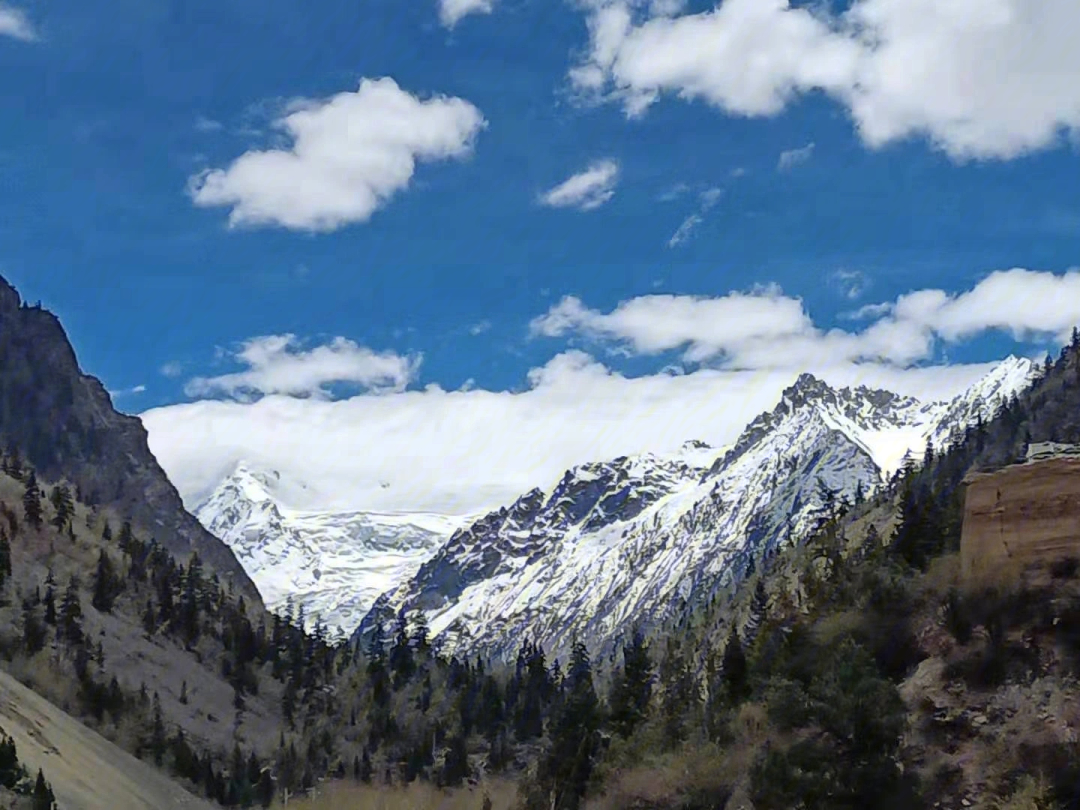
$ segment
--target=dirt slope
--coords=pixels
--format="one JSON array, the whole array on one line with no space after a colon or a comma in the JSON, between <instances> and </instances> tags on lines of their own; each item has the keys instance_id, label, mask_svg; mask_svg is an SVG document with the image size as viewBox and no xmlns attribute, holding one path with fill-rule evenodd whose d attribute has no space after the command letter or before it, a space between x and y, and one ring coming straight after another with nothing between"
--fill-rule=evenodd
<instances>
[{"instance_id":1,"label":"dirt slope","mask_svg":"<svg viewBox=\"0 0 1080 810\"><path fill-rule=\"evenodd\" d=\"M16 681L6 673L0 672L0 730L14 739L20 759L33 775L41 767L52 786L61 810L173 810L214 810L214 806L190 794L152 766L128 754Z\"/></svg>"}]
</instances>

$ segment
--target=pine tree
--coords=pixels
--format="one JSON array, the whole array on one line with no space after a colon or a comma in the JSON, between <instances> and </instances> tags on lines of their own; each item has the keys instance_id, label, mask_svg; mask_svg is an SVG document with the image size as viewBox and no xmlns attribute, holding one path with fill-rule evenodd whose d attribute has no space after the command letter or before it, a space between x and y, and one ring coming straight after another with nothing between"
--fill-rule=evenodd
<instances>
[{"instance_id":1,"label":"pine tree","mask_svg":"<svg viewBox=\"0 0 1080 810\"><path fill-rule=\"evenodd\" d=\"M597 731L600 723L599 703L593 684L591 662L583 642L577 641L572 646L570 667L566 680L566 696L552 730L552 740L538 774L540 786L554 810L578 810L586 790L598 749Z\"/></svg>"},{"instance_id":2,"label":"pine tree","mask_svg":"<svg viewBox=\"0 0 1080 810\"><path fill-rule=\"evenodd\" d=\"M11 547L7 531L0 527L0 588L2 588L8 577L12 576L12 570Z\"/></svg>"},{"instance_id":3,"label":"pine tree","mask_svg":"<svg viewBox=\"0 0 1080 810\"><path fill-rule=\"evenodd\" d=\"M62 638L72 645L80 645L83 641L81 601L79 595L79 584L76 576L72 574L60 607L59 623L58 627Z\"/></svg>"},{"instance_id":4,"label":"pine tree","mask_svg":"<svg viewBox=\"0 0 1080 810\"><path fill-rule=\"evenodd\" d=\"M46 628L38 615L36 606L31 600L25 599L22 605L22 644L27 655L31 656L43 649L46 641Z\"/></svg>"},{"instance_id":5,"label":"pine tree","mask_svg":"<svg viewBox=\"0 0 1080 810\"><path fill-rule=\"evenodd\" d=\"M99 611L107 613L111 612L119 586L121 582L109 557L105 550L101 549L95 573L92 600L92 605Z\"/></svg>"},{"instance_id":6,"label":"pine tree","mask_svg":"<svg viewBox=\"0 0 1080 810\"><path fill-rule=\"evenodd\" d=\"M634 629L630 643L623 648L623 666L614 683L611 700L612 720L615 730L624 737L629 737L645 717L652 694L653 667L644 635L638 627Z\"/></svg>"},{"instance_id":7,"label":"pine tree","mask_svg":"<svg viewBox=\"0 0 1080 810\"><path fill-rule=\"evenodd\" d=\"M36 529L40 529L42 524L42 510L41 495L35 472L31 469L26 480L23 503L26 522Z\"/></svg>"},{"instance_id":8,"label":"pine tree","mask_svg":"<svg viewBox=\"0 0 1080 810\"><path fill-rule=\"evenodd\" d=\"M45 780L42 770L39 768L32 796L32 806L33 810L53 810L55 806L55 797L51 788Z\"/></svg>"},{"instance_id":9,"label":"pine tree","mask_svg":"<svg viewBox=\"0 0 1080 810\"><path fill-rule=\"evenodd\" d=\"M748 691L748 669L747 662L743 648L737 632L733 628L725 646L722 663L722 676L731 702L737 705L747 697Z\"/></svg>"},{"instance_id":10,"label":"pine tree","mask_svg":"<svg viewBox=\"0 0 1080 810\"><path fill-rule=\"evenodd\" d=\"M150 743L150 748L156 765L161 766L166 746L166 736L161 707L160 698L156 690L153 695L153 712Z\"/></svg>"},{"instance_id":11,"label":"pine tree","mask_svg":"<svg viewBox=\"0 0 1080 810\"><path fill-rule=\"evenodd\" d=\"M51 523L58 531L62 531L69 524L74 512L74 506L70 492L66 487L59 485L55 485L51 490L49 499L55 510L55 514Z\"/></svg>"}]
</instances>

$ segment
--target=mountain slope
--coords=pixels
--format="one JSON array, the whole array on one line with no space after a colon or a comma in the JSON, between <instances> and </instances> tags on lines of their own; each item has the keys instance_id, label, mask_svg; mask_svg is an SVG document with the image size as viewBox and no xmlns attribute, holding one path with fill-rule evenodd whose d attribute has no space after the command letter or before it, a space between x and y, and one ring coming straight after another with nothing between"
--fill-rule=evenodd
<instances>
[{"instance_id":1,"label":"mountain slope","mask_svg":"<svg viewBox=\"0 0 1080 810\"><path fill-rule=\"evenodd\" d=\"M364 512L312 513L289 509L278 494L281 482L278 472L261 472L243 461L196 510L196 516L207 529L227 543L259 587L270 610L282 611L290 601L310 619L317 615L333 630L352 632L380 594L410 578L464 521L425 514L396 515Z\"/></svg>"},{"instance_id":2,"label":"mountain slope","mask_svg":"<svg viewBox=\"0 0 1080 810\"><path fill-rule=\"evenodd\" d=\"M156 539L171 553L186 557L196 551L205 563L225 578L251 603L262 605L258 590L227 546L200 525L184 508L180 496L148 448L146 431L139 419L117 413L101 381L82 373L69 340L57 318L49 311L23 304L17 291L0 277L0 437L6 445L17 446L42 477L57 480L64 478L74 485L88 505L110 507Z\"/></svg>"},{"instance_id":3,"label":"mountain slope","mask_svg":"<svg viewBox=\"0 0 1080 810\"><path fill-rule=\"evenodd\" d=\"M483 651L506 658L514 656L524 638L538 638L553 655L564 656L575 633L600 654L607 652L632 622L656 623L675 612L684 599L706 597L738 576L748 563L787 541L808 535L823 514L828 490L851 501L859 490L867 494L900 466L907 452L921 452L928 438L939 445L971 420L996 410L1006 395L1026 385L1034 369L1029 361L1010 358L960 397L950 402L929 403L865 388L836 390L807 374L785 391L776 409L755 419L732 446L705 468L700 447L693 450L695 461L646 455L573 468L551 491L535 490L459 532L407 582L380 597L358 632L366 635L375 621L387 622L401 611L423 610L434 635L449 650Z\"/></svg>"},{"instance_id":4,"label":"mountain slope","mask_svg":"<svg viewBox=\"0 0 1080 810\"><path fill-rule=\"evenodd\" d=\"M4 672L0 672L0 731L14 740L20 757L31 773L44 768L56 796L58 805L66 810L173 810L211 810L214 805L191 794L158 770L122 750Z\"/></svg>"}]
</instances>

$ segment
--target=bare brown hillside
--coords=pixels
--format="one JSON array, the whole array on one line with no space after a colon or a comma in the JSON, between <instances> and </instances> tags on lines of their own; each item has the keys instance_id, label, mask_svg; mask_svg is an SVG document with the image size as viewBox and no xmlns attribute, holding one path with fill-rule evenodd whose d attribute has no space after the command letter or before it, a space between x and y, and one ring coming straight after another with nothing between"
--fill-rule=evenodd
<instances>
[{"instance_id":1,"label":"bare brown hillside","mask_svg":"<svg viewBox=\"0 0 1080 810\"><path fill-rule=\"evenodd\" d=\"M21 759L32 773L41 768L47 773L60 807L67 810L212 810L213 805L192 795L158 770L128 754L19 683L6 673L0 672L0 730L14 739Z\"/></svg>"}]
</instances>

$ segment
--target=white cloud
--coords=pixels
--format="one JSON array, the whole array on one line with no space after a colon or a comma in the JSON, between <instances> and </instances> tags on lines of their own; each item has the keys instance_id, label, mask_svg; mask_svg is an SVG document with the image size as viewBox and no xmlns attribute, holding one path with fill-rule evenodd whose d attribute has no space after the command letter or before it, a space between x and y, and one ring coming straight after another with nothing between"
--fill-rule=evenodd
<instances>
[{"instance_id":1,"label":"white cloud","mask_svg":"<svg viewBox=\"0 0 1080 810\"><path fill-rule=\"evenodd\" d=\"M191 507L242 459L280 472L291 486L291 506L312 509L356 508L470 514L509 503L533 486L551 486L567 466L637 452L674 450L687 439L700 438L718 448L732 441L754 416L775 406L782 390L802 371L815 373L833 385L871 385L930 400L958 394L990 369L987 364L914 367L903 363L926 360L933 347L920 328L950 341L998 327L1019 335L1042 329L1064 338L1071 324L1080 321L1080 273L1055 274L1013 270L990 275L972 289L955 295L927 289L903 296L872 315L877 320L858 333L815 327L797 299L784 298L774 286L712 299L654 295L626 302L605 315L567 298L537 323L538 332L561 335L588 330L596 337L622 340L643 354L684 347L737 346L741 367L687 369L670 363L664 372L629 379L580 350L563 351L527 374L528 390L517 392L481 390L468 381L458 392L436 386L336 400L269 395L255 402L204 401L155 409L143 414L152 449ZM850 362L853 356L899 344L891 362Z\"/></svg>"},{"instance_id":2,"label":"white cloud","mask_svg":"<svg viewBox=\"0 0 1080 810\"><path fill-rule=\"evenodd\" d=\"M224 125L217 121L206 117L200 116L195 121L195 127L196 131L204 133L209 133L221 131Z\"/></svg>"},{"instance_id":3,"label":"white cloud","mask_svg":"<svg viewBox=\"0 0 1080 810\"><path fill-rule=\"evenodd\" d=\"M439 0L439 12L440 20L445 27L452 28L464 17L474 14L490 14L494 7L494 0Z\"/></svg>"},{"instance_id":4,"label":"white cloud","mask_svg":"<svg viewBox=\"0 0 1080 810\"><path fill-rule=\"evenodd\" d=\"M486 319L472 325L469 329L470 335L477 336L483 334L491 329L491 322Z\"/></svg>"},{"instance_id":5,"label":"white cloud","mask_svg":"<svg viewBox=\"0 0 1080 810\"><path fill-rule=\"evenodd\" d=\"M870 279L862 271L845 269L839 269L830 274L829 280L832 285L838 288L843 295L850 300L855 300L864 294L870 285ZM872 305L869 311L873 312Z\"/></svg>"},{"instance_id":6,"label":"white cloud","mask_svg":"<svg viewBox=\"0 0 1080 810\"><path fill-rule=\"evenodd\" d=\"M710 370L626 378L579 352L560 354L529 375L531 389L518 393L430 388L380 396L362 395L341 401L307 400L276 396L251 403L205 401L156 409L142 414L153 451L191 508L241 459L281 472L294 486L291 506L310 509L362 509L473 514L509 503L534 486L550 487L569 465L631 453L674 450L686 440L697 437L718 447L730 442L755 415L774 406L795 375L788 370L739 372ZM985 365L900 371L883 367L843 366L817 369L829 383L884 386L915 395L934 397L956 394L988 370Z\"/></svg>"},{"instance_id":7,"label":"white cloud","mask_svg":"<svg viewBox=\"0 0 1080 810\"><path fill-rule=\"evenodd\" d=\"M420 357L405 357L390 351L379 353L339 336L329 343L305 350L295 335L287 334L249 338L231 358L246 366L246 370L213 377L197 377L186 383L185 392L190 396L210 396L220 394L246 399L257 396L278 394L324 398L330 396L327 386L334 384L348 384L367 388L401 390L416 377L420 362Z\"/></svg>"},{"instance_id":8,"label":"white cloud","mask_svg":"<svg viewBox=\"0 0 1080 810\"><path fill-rule=\"evenodd\" d=\"M184 363L176 361L163 364L158 371L164 376L170 378L177 378L183 374Z\"/></svg>"},{"instance_id":9,"label":"white cloud","mask_svg":"<svg viewBox=\"0 0 1080 810\"><path fill-rule=\"evenodd\" d=\"M577 334L628 348L637 354L652 355L679 349L687 362L721 361L729 368L796 368L826 361L835 364L874 361L903 366L930 357L937 341L957 342L991 329L1006 331L1017 339L1051 335L1063 341L1073 325L1080 322L1080 270L1058 275L1019 269L991 273L971 290L957 295L931 289L905 294L893 302L864 307L855 316L878 318L860 332L817 328L799 299L786 296L776 287L712 298L668 295L643 296L623 302L608 314L586 307L579 299L568 296L530 324L533 335L555 337Z\"/></svg>"},{"instance_id":10,"label":"white cloud","mask_svg":"<svg viewBox=\"0 0 1080 810\"><path fill-rule=\"evenodd\" d=\"M297 230L329 232L351 223L363 222L411 182L418 162L466 158L471 152L477 135L487 125L479 109L461 98L436 97L424 100L401 89L392 78L362 79L358 91L341 93L327 99L296 101L276 123L292 143L289 148L248 151L224 169L209 169L189 179L190 191L196 206L230 206L230 225L274 225Z\"/></svg>"},{"instance_id":11,"label":"white cloud","mask_svg":"<svg viewBox=\"0 0 1080 810\"><path fill-rule=\"evenodd\" d=\"M787 171L811 159L816 143L810 142L803 147L782 151L778 158L777 167L777 171Z\"/></svg>"},{"instance_id":12,"label":"white cloud","mask_svg":"<svg viewBox=\"0 0 1080 810\"><path fill-rule=\"evenodd\" d=\"M584 170L574 175L548 191L540 195L540 202L544 205L552 207L571 207L586 211L596 209L612 198L618 181L619 167L615 160L605 159L594 162Z\"/></svg>"},{"instance_id":13,"label":"white cloud","mask_svg":"<svg viewBox=\"0 0 1080 810\"><path fill-rule=\"evenodd\" d=\"M687 241L697 227L703 220L702 216L697 213L692 213L685 218L668 241L668 246L673 248Z\"/></svg>"},{"instance_id":14,"label":"white cloud","mask_svg":"<svg viewBox=\"0 0 1080 810\"><path fill-rule=\"evenodd\" d=\"M696 229L704 220L704 215L715 206L723 194L723 188L713 187L702 191L699 195L699 206L698 210L688 215L679 226L668 242L668 247L673 248L687 241Z\"/></svg>"},{"instance_id":15,"label":"white cloud","mask_svg":"<svg viewBox=\"0 0 1080 810\"><path fill-rule=\"evenodd\" d=\"M30 42L38 40L39 36L34 26L25 12L18 8L10 6L4 3L0 3L0 36L5 36L23 41Z\"/></svg>"},{"instance_id":16,"label":"white cloud","mask_svg":"<svg viewBox=\"0 0 1080 810\"><path fill-rule=\"evenodd\" d=\"M114 398L142 394L147 390L146 385L140 384L129 388L117 390L109 390L109 394Z\"/></svg>"},{"instance_id":17,"label":"white cloud","mask_svg":"<svg viewBox=\"0 0 1080 810\"><path fill-rule=\"evenodd\" d=\"M1080 49L1075 48L1074 33L1080 26L1080 4L1070 0L855 0L842 15L830 14L825 3L793 7L788 0L725 0L712 10L679 16L642 14L641 3L626 0L593 0L589 6L590 48L586 59L569 72L573 84L584 93L621 101L630 115L640 115L663 94L704 100L735 116L776 116L799 97L821 91L846 108L865 144L875 148L907 137L925 137L955 159L1007 158L1060 143L1062 134L1080 135Z\"/></svg>"}]
</instances>

